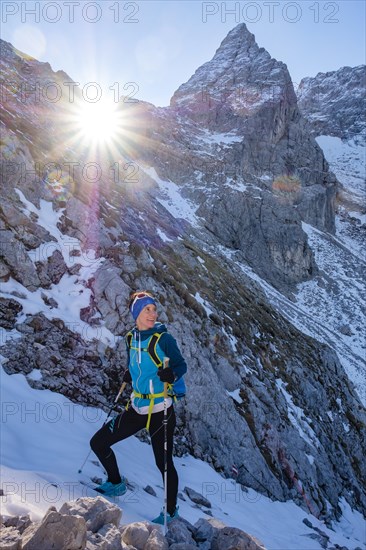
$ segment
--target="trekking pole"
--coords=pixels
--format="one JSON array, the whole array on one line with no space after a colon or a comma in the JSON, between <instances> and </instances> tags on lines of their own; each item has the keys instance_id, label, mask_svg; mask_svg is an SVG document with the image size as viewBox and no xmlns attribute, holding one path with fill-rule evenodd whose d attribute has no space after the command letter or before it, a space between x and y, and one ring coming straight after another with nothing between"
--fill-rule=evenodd
<instances>
[{"instance_id":1,"label":"trekking pole","mask_svg":"<svg viewBox=\"0 0 366 550\"><path fill-rule=\"evenodd\" d=\"M112 405L109 410L105 420L102 426L103 428L106 423L115 405L118 401L124 390L126 386L126 382L123 382L115 399ZM82 473L82 470L86 463L92 451L92 449L90 449L82 465L78 471L78 473Z\"/></svg>"},{"instance_id":2,"label":"trekking pole","mask_svg":"<svg viewBox=\"0 0 366 550\"><path fill-rule=\"evenodd\" d=\"M166 381L164 384L164 416L163 420L164 430L164 535L168 534L167 533L167 494L168 496L167 489L167 412L168 384ZM169 358L165 357L163 363L163 368L167 368L169 363Z\"/></svg>"}]
</instances>

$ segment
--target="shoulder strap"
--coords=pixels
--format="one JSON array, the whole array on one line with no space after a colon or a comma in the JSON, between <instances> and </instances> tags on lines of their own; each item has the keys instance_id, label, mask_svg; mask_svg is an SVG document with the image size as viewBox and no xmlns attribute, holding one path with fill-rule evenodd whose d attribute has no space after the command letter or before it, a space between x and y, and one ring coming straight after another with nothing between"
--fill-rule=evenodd
<instances>
[{"instance_id":1,"label":"shoulder strap","mask_svg":"<svg viewBox=\"0 0 366 550\"><path fill-rule=\"evenodd\" d=\"M163 363L157 353L156 347L158 343L160 338L164 333L154 333L151 337L145 350L149 353L150 357L156 366L158 368L162 367ZM133 336L132 332L128 332L126 336L126 341L128 349L130 350L132 342Z\"/></svg>"},{"instance_id":2,"label":"shoulder strap","mask_svg":"<svg viewBox=\"0 0 366 550\"><path fill-rule=\"evenodd\" d=\"M164 333L154 333L151 337L148 344L147 349L148 352L152 360L159 369L162 365L163 363L162 361L158 355L156 349L156 347L160 338Z\"/></svg>"},{"instance_id":3,"label":"shoulder strap","mask_svg":"<svg viewBox=\"0 0 366 550\"><path fill-rule=\"evenodd\" d=\"M132 348L131 347L132 337L133 337L132 332L128 332L125 338L126 338L126 341L128 349Z\"/></svg>"}]
</instances>

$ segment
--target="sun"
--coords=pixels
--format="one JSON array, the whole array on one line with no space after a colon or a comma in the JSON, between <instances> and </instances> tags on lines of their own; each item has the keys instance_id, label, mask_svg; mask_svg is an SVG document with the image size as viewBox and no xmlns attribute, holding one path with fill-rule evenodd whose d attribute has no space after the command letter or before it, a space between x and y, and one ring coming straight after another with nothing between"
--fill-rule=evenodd
<instances>
[{"instance_id":1,"label":"sun","mask_svg":"<svg viewBox=\"0 0 366 550\"><path fill-rule=\"evenodd\" d=\"M130 159L136 156L142 144L150 148L156 147L155 141L145 134L146 121L138 110L132 109L121 100L117 101L102 98L94 102L87 102L84 98L78 97L76 101L66 107L65 111L62 115L63 131L63 145L65 149L75 151L94 162L99 162L103 158L113 166L125 159Z\"/></svg>"},{"instance_id":2,"label":"sun","mask_svg":"<svg viewBox=\"0 0 366 550\"><path fill-rule=\"evenodd\" d=\"M79 108L76 118L76 124L78 132L84 141L88 141L103 144L113 141L116 137L120 129L120 118L116 103L104 100L93 103L88 103L84 102Z\"/></svg>"}]
</instances>

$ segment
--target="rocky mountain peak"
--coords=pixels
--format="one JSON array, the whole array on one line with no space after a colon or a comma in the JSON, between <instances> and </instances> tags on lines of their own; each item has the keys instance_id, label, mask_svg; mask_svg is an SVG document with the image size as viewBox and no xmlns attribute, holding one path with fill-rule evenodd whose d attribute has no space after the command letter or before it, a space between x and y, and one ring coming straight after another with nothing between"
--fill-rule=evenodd
<instances>
[{"instance_id":1,"label":"rocky mountain peak","mask_svg":"<svg viewBox=\"0 0 366 550\"><path fill-rule=\"evenodd\" d=\"M242 23L233 28L222 41L219 47L216 51L213 59L198 69L197 72L201 71L203 66L212 68L216 63L220 73L224 73L228 66L237 65L239 69L240 64L238 58L241 54L242 57L253 58L258 54L259 48L255 40L254 34L250 32L244 23ZM223 65L219 66L217 61L227 61ZM270 57L267 51L266 53L268 57Z\"/></svg>"},{"instance_id":2,"label":"rocky mountain peak","mask_svg":"<svg viewBox=\"0 0 366 550\"><path fill-rule=\"evenodd\" d=\"M296 105L296 99L287 68L285 64L274 59L264 48L260 48L256 42L254 36L243 23L235 27L222 42L211 61L202 65L186 83L182 84L174 94L171 100L171 106L175 108L181 113L191 117L211 128L214 119L216 126L223 130L231 129L225 122L227 111L236 116L236 125L238 116L242 119L256 112L262 105L274 103L284 99L291 105ZM214 118L207 114L216 110ZM223 115L217 117L218 111Z\"/></svg>"}]
</instances>

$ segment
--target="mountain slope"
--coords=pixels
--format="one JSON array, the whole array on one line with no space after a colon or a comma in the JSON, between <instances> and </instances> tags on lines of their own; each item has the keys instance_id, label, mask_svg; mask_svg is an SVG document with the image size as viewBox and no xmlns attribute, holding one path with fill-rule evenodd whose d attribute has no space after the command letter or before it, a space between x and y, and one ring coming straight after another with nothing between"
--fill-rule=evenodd
<instances>
[{"instance_id":1,"label":"mountain slope","mask_svg":"<svg viewBox=\"0 0 366 550\"><path fill-rule=\"evenodd\" d=\"M334 350L301 332L275 306L248 272L290 299L296 283L311 280L318 273L304 221L329 235L335 230L333 206L336 183L316 142L307 131L291 91L242 115L233 113L231 129L213 125L210 116L218 112L215 105L208 115L208 128L196 121L183 101L163 110L142 102L134 105L120 104L129 132L113 152L92 151L74 138L72 120L75 105L64 100L51 105L33 95L24 102L16 89L7 90L3 130L4 194L1 210L3 257L1 263L3 321L2 358L7 373L24 372L33 388L49 388L79 403L105 407L118 390L125 358L122 334L131 323L125 306L131 288L152 289L160 302L160 320L168 321L189 365L187 403L179 405L177 454L188 452L209 462L218 471L229 477L233 463L239 467L238 482L277 500L292 499L318 516L339 517L341 498L357 509L365 507L364 479L364 409ZM10 45L2 43L5 74L29 85L67 78L52 72L49 66L17 55ZM265 59L272 75L277 63L257 48L246 28L241 25L230 33L217 58L222 66L234 67L228 51L241 49L241 62L254 65L259 55ZM253 159L236 178L218 170L241 160L248 138L247 128L253 130L249 148ZM271 160L257 153L262 135L273 152ZM85 177L85 166L95 162L100 170L100 178ZM286 69L279 63L278 83L282 91L288 86ZM254 130L264 116L270 127L256 140ZM205 173L207 161L221 162ZM302 147L311 158L312 166L301 154ZM239 83L246 84L244 72Z\"/></svg>"},{"instance_id":2,"label":"mountain slope","mask_svg":"<svg viewBox=\"0 0 366 550\"><path fill-rule=\"evenodd\" d=\"M364 275L366 260L364 252L364 244L366 233L366 210L365 206L366 192L366 129L364 88L366 66L346 67L327 73L319 73L315 78L304 78L301 82L298 91L299 107L340 184L337 194L335 217L336 234L334 238L315 230L309 226L306 230L312 243L311 248L316 251L316 262L324 274L319 281L305 283L300 290L299 300L308 311L319 310L319 304L323 304L325 313L321 315L322 323L333 333L331 337L332 345L337 351L351 379L355 380L365 404L366 373L365 358L366 342L363 328L365 316L365 284Z\"/></svg>"}]
</instances>

